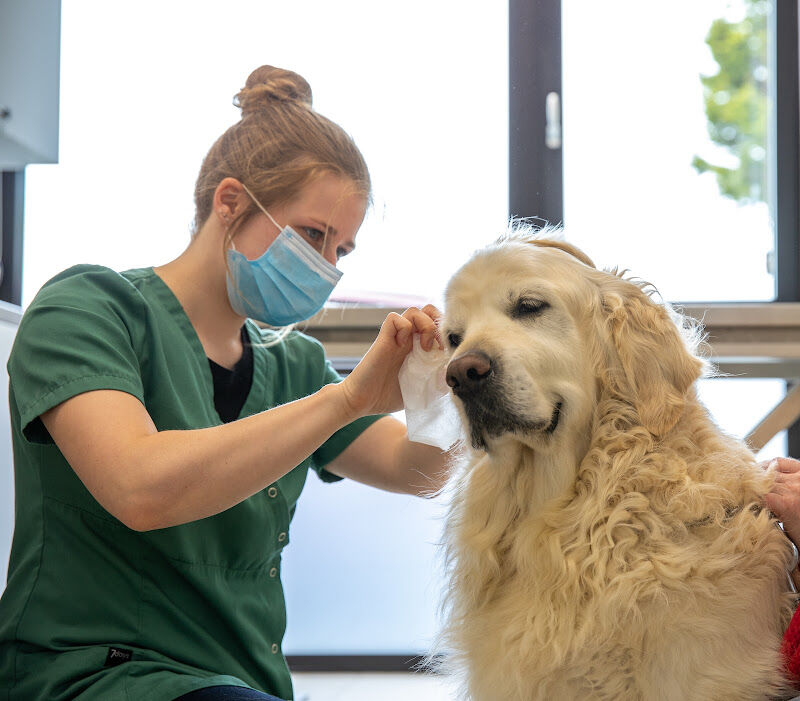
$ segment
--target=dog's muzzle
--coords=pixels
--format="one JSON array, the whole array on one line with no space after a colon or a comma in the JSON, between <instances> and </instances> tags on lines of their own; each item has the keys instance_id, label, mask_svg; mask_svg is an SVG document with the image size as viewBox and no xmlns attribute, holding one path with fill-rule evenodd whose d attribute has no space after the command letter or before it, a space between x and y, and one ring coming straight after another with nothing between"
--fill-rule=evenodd
<instances>
[{"instance_id":1,"label":"dog's muzzle","mask_svg":"<svg viewBox=\"0 0 800 701\"><path fill-rule=\"evenodd\" d=\"M481 351L473 350L454 358L449 364L446 371L446 380L455 395L462 403L469 423L472 443L475 448L486 448L486 437L497 437L507 434L536 432L550 435L557 429L563 406L560 398L553 407L552 414L546 419L532 419L523 415L515 408L508 404L502 379L502 372L497 362Z\"/></svg>"}]
</instances>

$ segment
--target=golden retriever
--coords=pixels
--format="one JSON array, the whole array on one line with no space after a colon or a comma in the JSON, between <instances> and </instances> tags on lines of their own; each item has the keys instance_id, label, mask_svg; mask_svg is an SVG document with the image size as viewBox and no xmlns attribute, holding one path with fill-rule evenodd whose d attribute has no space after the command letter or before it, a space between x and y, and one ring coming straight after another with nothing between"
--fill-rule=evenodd
<instances>
[{"instance_id":1,"label":"golden retriever","mask_svg":"<svg viewBox=\"0 0 800 701\"><path fill-rule=\"evenodd\" d=\"M652 300L649 286L612 271L598 271L584 253L552 236L519 225L494 245L478 252L450 279L440 333L452 354L446 373L468 436L464 459L453 475L445 532L449 582L443 642L452 667L463 672L463 697L478 701L623 699L664 700L759 699L790 695L780 656L781 638L795 605L786 580L792 546L761 502L772 477L758 468L748 447L719 429L698 399L694 384L707 366L695 353L700 334L669 308Z\"/></svg>"}]
</instances>

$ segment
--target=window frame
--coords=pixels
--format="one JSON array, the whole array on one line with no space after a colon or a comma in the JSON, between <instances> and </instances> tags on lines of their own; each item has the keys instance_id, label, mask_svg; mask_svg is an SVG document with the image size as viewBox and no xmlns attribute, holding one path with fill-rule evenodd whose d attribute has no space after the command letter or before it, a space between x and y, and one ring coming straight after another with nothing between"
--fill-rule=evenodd
<instances>
[{"instance_id":1,"label":"window frame","mask_svg":"<svg viewBox=\"0 0 800 701\"><path fill-rule=\"evenodd\" d=\"M775 256L776 276L776 305L800 303L800 182L800 78L798 42L798 0L786 2L774 0L772 18L775 41L774 63L775 79L775 117L774 140L771 151L775 154L773 210L775 214L776 234ZM800 457L800 419L787 430L787 454ZM800 382L800 374L785 374L787 381L787 393Z\"/></svg>"},{"instance_id":2,"label":"window frame","mask_svg":"<svg viewBox=\"0 0 800 701\"><path fill-rule=\"evenodd\" d=\"M24 236L23 223L25 183L25 170L20 170L2 171L0 178L0 196L2 203L0 222L0 230L2 253L0 260L0 301L12 304L21 309L22 265L22 252Z\"/></svg>"}]
</instances>

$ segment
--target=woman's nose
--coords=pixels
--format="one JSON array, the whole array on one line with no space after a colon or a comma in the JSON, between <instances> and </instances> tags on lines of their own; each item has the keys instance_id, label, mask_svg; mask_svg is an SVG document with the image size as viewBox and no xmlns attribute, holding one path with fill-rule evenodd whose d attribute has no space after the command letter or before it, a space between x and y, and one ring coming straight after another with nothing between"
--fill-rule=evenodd
<instances>
[{"instance_id":1,"label":"woman's nose","mask_svg":"<svg viewBox=\"0 0 800 701\"><path fill-rule=\"evenodd\" d=\"M322 253L325 260L335 266L337 266L338 260L337 248L334 244L333 246L328 246Z\"/></svg>"}]
</instances>

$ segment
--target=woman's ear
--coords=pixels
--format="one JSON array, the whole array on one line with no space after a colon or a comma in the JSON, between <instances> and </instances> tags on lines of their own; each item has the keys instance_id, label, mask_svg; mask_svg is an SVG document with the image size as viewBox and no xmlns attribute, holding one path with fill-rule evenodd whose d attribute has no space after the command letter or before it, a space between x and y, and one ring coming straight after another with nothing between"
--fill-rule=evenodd
<instances>
[{"instance_id":1,"label":"woman's ear","mask_svg":"<svg viewBox=\"0 0 800 701\"><path fill-rule=\"evenodd\" d=\"M642 423L654 436L665 435L677 422L685 404L685 394L702 373L703 362L689 351L679 330L664 307L653 302L634 283L624 282L624 287L603 295L602 302L611 339L621 365L629 399L637 411Z\"/></svg>"},{"instance_id":2,"label":"woman's ear","mask_svg":"<svg viewBox=\"0 0 800 701\"><path fill-rule=\"evenodd\" d=\"M214 192L213 205L213 211L224 221L230 222L238 216L243 210L247 197L242 185L237 179L230 177L225 177L218 185Z\"/></svg>"}]
</instances>

